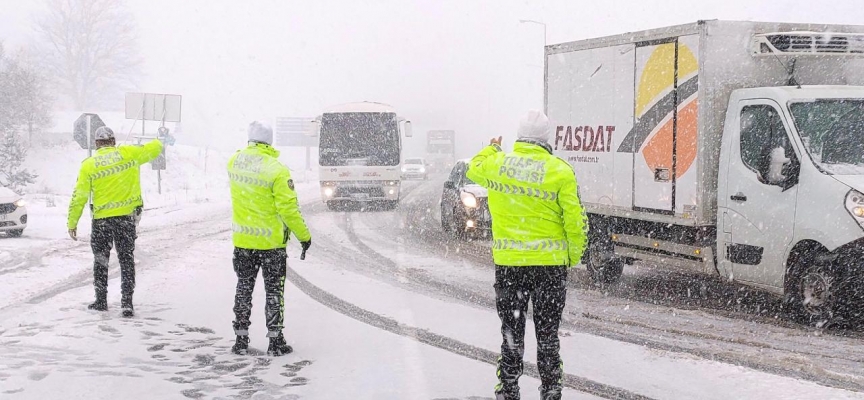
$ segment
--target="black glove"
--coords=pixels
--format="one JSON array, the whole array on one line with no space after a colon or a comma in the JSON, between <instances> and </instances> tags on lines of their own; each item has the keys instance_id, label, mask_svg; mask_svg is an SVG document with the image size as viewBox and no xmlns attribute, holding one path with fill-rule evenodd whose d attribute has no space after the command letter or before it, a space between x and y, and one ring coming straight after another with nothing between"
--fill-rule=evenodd
<instances>
[{"instance_id":1,"label":"black glove","mask_svg":"<svg viewBox=\"0 0 864 400\"><path fill-rule=\"evenodd\" d=\"M305 260L305 255L307 251L311 246L312 242L310 237L310 240L301 242L302 251L301 254L300 258L301 260Z\"/></svg>"}]
</instances>

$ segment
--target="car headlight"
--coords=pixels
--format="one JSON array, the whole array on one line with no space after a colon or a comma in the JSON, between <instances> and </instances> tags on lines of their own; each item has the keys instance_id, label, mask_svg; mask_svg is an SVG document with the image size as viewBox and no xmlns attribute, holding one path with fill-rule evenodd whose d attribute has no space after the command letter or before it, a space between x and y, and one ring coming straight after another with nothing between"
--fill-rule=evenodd
<instances>
[{"instance_id":1,"label":"car headlight","mask_svg":"<svg viewBox=\"0 0 864 400\"><path fill-rule=\"evenodd\" d=\"M426 168L425 167L421 167L419 170L420 173L424 173L426 172Z\"/></svg>"},{"instance_id":2,"label":"car headlight","mask_svg":"<svg viewBox=\"0 0 864 400\"><path fill-rule=\"evenodd\" d=\"M860 226L864 227L864 194L856 190L852 189L847 193L845 200L845 206L846 208Z\"/></svg>"},{"instance_id":3,"label":"car headlight","mask_svg":"<svg viewBox=\"0 0 864 400\"><path fill-rule=\"evenodd\" d=\"M464 205L469 208L475 208L479 205L476 198L473 194L465 192L461 192L460 195L461 200Z\"/></svg>"},{"instance_id":4,"label":"car headlight","mask_svg":"<svg viewBox=\"0 0 864 400\"><path fill-rule=\"evenodd\" d=\"M401 171L404 172L402 173L407 172L407 167L403 166L401 169Z\"/></svg>"},{"instance_id":5,"label":"car headlight","mask_svg":"<svg viewBox=\"0 0 864 400\"><path fill-rule=\"evenodd\" d=\"M16 207L22 207L26 206L27 202L23 199L20 199L14 202L14 203Z\"/></svg>"}]
</instances>

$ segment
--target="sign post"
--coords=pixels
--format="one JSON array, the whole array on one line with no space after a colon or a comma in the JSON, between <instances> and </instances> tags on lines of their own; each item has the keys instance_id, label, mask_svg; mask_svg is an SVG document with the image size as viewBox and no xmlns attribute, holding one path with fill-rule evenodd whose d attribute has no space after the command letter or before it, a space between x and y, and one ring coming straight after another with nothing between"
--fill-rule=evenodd
<instances>
[{"instance_id":1,"label":"sign post","mask_svg":"<svg viewBox=\"0 0 864 400\"><path fill-rule=\"evenodd\" d=\"M274 136L274 144L279 146L300 147L305 147L305 171L311 170L311 148L318 146L317 138L308 136L307 133L311 124L312 118L304 117L275 117Z\"/></svg>"},{"instance_id":2,"label":"sign post","mask_svg":"<svg viewBox=\"0 0 864 400\"><path fill-rule=\"evenodd\" d=\"M127 119L141 120L142 128L142 133L139 139L154 139L146 136L145 125L145 121L159 121L161 124L158 131L160 135L168 135L168 130L165 126L165 122L172 122L179 123L181 120L181 107L182 99L181 95L164 94L142 93L126 93L125 110ZM166 155L164 148L159 157L151 163L151 168L157 171L157 190L161 195L161 171L167 168Z\"/></svg>"}]
</instances>

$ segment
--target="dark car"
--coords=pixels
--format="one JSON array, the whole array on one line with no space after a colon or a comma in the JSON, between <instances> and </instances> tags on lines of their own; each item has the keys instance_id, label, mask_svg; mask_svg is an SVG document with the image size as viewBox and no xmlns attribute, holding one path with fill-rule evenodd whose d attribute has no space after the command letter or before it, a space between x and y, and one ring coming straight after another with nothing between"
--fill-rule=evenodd
<instances>
[{"instance_id":1,"label":"dark car","mask_svg":"<svg viewBox=\"0 0 864 400\"><path fill-rule=\"evenodd\" d=\"M491 230L492 222L487 199L488 191L466 177L468 163L463 160L456 163L450 173L444 185L441 201L441 219L442 227L446 233L454 237L463 238L471 235L488 236Z\"/></svg>"}]
</instances>

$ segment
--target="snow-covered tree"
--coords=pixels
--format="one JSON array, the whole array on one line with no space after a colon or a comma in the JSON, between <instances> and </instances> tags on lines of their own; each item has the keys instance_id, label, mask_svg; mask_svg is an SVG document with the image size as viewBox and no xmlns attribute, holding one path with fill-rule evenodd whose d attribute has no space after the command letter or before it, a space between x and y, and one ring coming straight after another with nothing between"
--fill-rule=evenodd
<instances>
[{"instance_id":1,"label":"snow-covered tree","mask_svg":"<svg viewBox=\"0 0 864 400\"><path fill-rule=\"evenodd\" d=\"M0 184L16 192L20 193L25 186L33 183L38 176L21 167L26 157L27 149L23 144L20 135L13 130L6 130L0 139Z\"/></svg>"},{"instance_id":2,"label":"snow-covered tree","mask_svg":"<svg viewBox=\"0 0 864 400\"><path fill-rule=\"evenodd\" d=\"M28 150L22 139L22 133L26 132L31 135L50 121L50 98L45 91L43 79L32 65L28 65L22 53L16 58L8 58L0 42L0 184L19 192L28 184L33 183L36 176L22 167Z\"/></svg>"},{"instance_id":3,"label":"snow-covered tree","mask_svg":"<svg viewBox=\"0 0 864 400\"><path fill-rule=\"evenodd\" d=\"M117 0L46 0L47 13L37 20L35 29L41 41L42 64L50 73L59 92L64 95L67 105L83 111L104 105L109 101L123 98L123 90L134 85L142 62L137 44L134 17L125 9L124 2Z\"/></svg>"}]
</instances>

